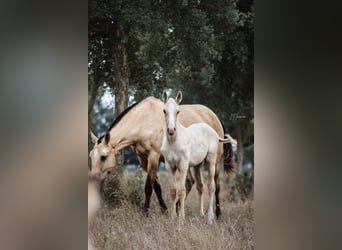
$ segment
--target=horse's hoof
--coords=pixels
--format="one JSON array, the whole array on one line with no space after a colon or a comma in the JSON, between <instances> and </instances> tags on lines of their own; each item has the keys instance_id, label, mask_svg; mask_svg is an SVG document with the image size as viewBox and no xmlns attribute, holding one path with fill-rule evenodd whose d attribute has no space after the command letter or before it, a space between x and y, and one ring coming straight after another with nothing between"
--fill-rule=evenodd
<instances>
[{"instance_id":1,"label":"horse's hoof","mask_svg":"<svg viewBox=\"0 0 342 250\"><path fill-rule=\"evenodd\" d=\"M165 215L169 214L168 213L168 209L166 208L161 208L161 213Z\"/></svg>"},{"instance_id":2,"label":"horse's hoof","mask_svg":"<svg viewBox=\"0 0 342 250\"><path fill-rule=\"evenodd\" d=\"M146 206L143 210L144 215L147 217L149 217L149 208L146 208Z\"/></svg>"},{"instance_id":3,"label":"horse's hoof","mask_svg":"<svg viewBox=\"0 0 342 250\"><path fill-rule=\"evenodd\" d=\"M220 218L220 217L222 213L220 207L217 207L215 213L216 213L216 217L219 218Z\"/></svg>"}]
</instances>

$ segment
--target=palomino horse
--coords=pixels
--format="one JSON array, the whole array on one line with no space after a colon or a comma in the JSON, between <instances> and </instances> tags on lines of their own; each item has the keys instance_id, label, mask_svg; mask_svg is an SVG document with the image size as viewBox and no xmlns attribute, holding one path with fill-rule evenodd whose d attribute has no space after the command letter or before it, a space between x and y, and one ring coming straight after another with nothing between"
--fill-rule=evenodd
<instances>
[{"instance_id":1,"label":"palomino horse","mask_svg":"<svg viewBox=\"0 0 342 250\"><path fill-rule=\"evenodd\" d=\"M170 190L172 203L171 208L171 218L176 217L176 204L179 199L180 203L180 220L184 222L185 216L184 205L186 192L185 185L186 175L190 165L194 168L197 189L199 194L200 213L204 216L203 207L203 183L200 168L203 163L207 165L209 174L208 179L209 202L208 209L208 220L211 225L214 219L213 206L213 201L215 189L215 183L214 178L215 170L215 166L217 159L217 150L220 142L227 143L236 143L236 141L229 136L225 139L219 137L214 129L205 123L195 123L186 128L179 122L178 117L180 112L178 104L182 101L182 93L179 91L175 99L167 97L165 90L162 95L165 104L164 111L166 125L161 148L161 152L164 157L167 170L168 169L171 186ZM176 181L175 173L178 168L180 180Z\"/></svg>"},{"instance_id":2,"label":"palomino horse","mask_svg":"<svg viewBox=\"0 0 342 250\"><path fill-rule=\"evenodd\" d=\"M160 204L162 211L168 210L162 197L161 187L157 178L157 171L159 162L164 160L160 152L161 145L165 126L165 120L163 112L164 104L161 100L153 97L148 97L143 100L134 104L128 108L117 117L105 135L98 139L95 135L91 133L92 142L95 144L90 152L91 163L92 167L90 175L101 175L102 180L116 167L115 154L126 146L130 146L137 155L141 167L148 173L145 185L145 209L148 210L150 203L150 198L154 189ZM208 108L202 105L179 105L180 112L179 118L184 126L188 126L194 123L204 122L213 127L220 137L224 137L224 129L220 121L214 113ZM223 151L224 151L224 161L225 169L233 172L231 157L231 151L223 149L222 145L217 148L217 158L215 171L216 197L216 215L219 216L221 212L219 197L220 185L219 181L220 161ZM190 174L187 182L187 192L189 192L194 182Z\"/></svg>"}]
</instances>

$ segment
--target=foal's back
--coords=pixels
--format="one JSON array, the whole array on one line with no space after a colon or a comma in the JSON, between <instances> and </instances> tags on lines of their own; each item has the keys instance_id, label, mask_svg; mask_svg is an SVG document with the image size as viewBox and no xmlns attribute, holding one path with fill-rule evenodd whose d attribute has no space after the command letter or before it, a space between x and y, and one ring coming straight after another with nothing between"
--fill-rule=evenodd
<instances>
[{"instance_id":1,"label":"foal's back","mask_svg":"<svg viewBox=\"0 0 342 250\"><path fill-rule=\"evenodd\" d=\"M189 141L190 157L190 165L198 165L209 155L213 157L216 157L219 140L219 138L215 130L211 127L205 123L195 123L186 128L183 127L185 131Z\"/></svg>"}]
</instances>

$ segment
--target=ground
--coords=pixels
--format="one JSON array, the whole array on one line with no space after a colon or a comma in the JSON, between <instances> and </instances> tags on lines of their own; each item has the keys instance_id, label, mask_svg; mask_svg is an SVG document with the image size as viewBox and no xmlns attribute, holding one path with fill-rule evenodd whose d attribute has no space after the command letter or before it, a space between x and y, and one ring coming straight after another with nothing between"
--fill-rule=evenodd
<instances>
[{"instance_id":1,"label":"ground","mask_svg":"<svg viewBox=\"0 0 342 250\"><path fill-rule=\"evenodd\" d=\"M89 228L89 233L90 239L98 249L216 249L254 249L254 220L253 216L254 204L252 199L248 199L243 202L239 200L232 202L228 199L229 188L223 177L221 179L221 191L220 195L222 212L221 218L215 221L213 225L207 224L207 217L200 216L198 206L198 196L195 185L185 203L185 212L186 220L184 225L179 225L177 221L173 221L166 215L161 214L159 204L154 193L151 200L151 208L147 217L142 210L144 194L144 182L146 174L140 170L137 172L124 172L123 177L120 181L122 190L128 198L123 201L121 205L113 207L102 201L101 207ZM167 173L161 170L158 174L163 190L163 195L167 205L169 206L170 200L168 189ZM207 189L205 189L204 207L206 212L208 198ZM206 183L207 172L203 171L204 183Z\"/></svg>"}]
</instances>

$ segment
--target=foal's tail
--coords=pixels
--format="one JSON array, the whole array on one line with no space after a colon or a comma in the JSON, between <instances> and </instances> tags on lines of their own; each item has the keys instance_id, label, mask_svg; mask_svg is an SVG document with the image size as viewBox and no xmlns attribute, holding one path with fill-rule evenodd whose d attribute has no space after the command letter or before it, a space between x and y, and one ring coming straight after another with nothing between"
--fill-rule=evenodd
<instances>
[{"instance_id":1,"label":"foal's tail","mask_svg":"<svg viewBox=\"0 0 342 250\"><path fill-rule=\"evenodd\" d=\"M219 141L224 143L224 144L226 143L237 144L237 141L230 136L229 134L225 134L225 138L220 138L219 136Z\"/></svg>"}]
</instances>

